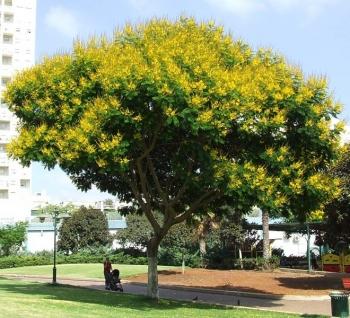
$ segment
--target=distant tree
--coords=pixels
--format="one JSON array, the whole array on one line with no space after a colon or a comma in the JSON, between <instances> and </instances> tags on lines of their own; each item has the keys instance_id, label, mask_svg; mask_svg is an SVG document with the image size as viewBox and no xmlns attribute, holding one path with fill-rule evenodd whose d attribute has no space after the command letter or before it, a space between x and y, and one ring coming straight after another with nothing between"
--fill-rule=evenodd
<instances>
[{"instance_id":1,"label":"distant tree","mask_svg":"<svg viewBox=\"0 0 350 318\"><path fill-rule=\"evenodd\" d=\"M160 260L170 265L180 265L181 263L185 264L186 262L191 260L198 252L198 242L195 229L191 225L184 223L177 224L172 227L162 241L160 245Z\"/></svg>"},{"instance_id":2,"label":"distant tree","mask_svg":"<svg viewBox=\"0 0 350 318\"><path fill-rule=\"evenodd\" d=\"M152 228L147 218L143 215L133 214L129 214L126 218L126 228L118 231L115 235L115 239L124 247L131 247L136 248L143 249L147 248L148 241L152 235Z\"/></svg>"},{"instance_id":3,"label":"distant tree","mask_svg":"<svg viewBox=\"0 0 350 318\"><path fill-rule=\"evenodd\" d=\"M73 212L77 210L77 209L73 204L69 203L67 204L49 204L40 208L38 211L38 217L53 218L54 216L55 215L59 217L72 215Z\"/></svg>"},{"instance_id":4,"label":"distant tree","mask_svg":"<svg viewBox=\"0 0 350 318\"><path fill-rule=\"evenodd\" d=\"M9 146L9 153L25 165L38 160L49 168L59 165L80 189L87 190L94 186L134 205L135 209L146 216L152 227L152 236L147 245L149 269L147 294L151 297L158 298L157 254L159 245L172 226L207 212L209 206L215 207L222 197L229 197L234 209L249 209L253 204L272 212L282 206L292 192L292 203L305 202L295 213L306 214L320 202L312 197L320 198L332 181L321 177L317 168L332 160L336 151L339 127L331 128L331 120L340 110L329 94L324 80L315 78L305 79L299 69L289 65L282 57L268 50L253 50L241 41L234 39L212 23L197 23L194 19L182 18L175 21L156 19L116 31L112 40L94 37L85 43L76 40L72 51L49 58L16 76L6 89L5 98L10 108L19 119L19 133ZM163 214L162 223L157 222L155 213ZM316 169L305 169L305 162Z\"/></svg>"},{"instance_id":5,"label":"distant tree","mask_svg":"<svg viewBox=\"0 0 350 318\"><path fill-rule=\"evenodd\" d=\"M218 267L233 268L235 260L240 257L239 250L243 248L246 250L250 250L256 245L259 240L256 231L248 230L244 229L245 220L235 213L229 213L224 216L217 222L217 226L211 229L206 236L207 252L204 258L208 267Z\"/></svg>"},{"instance_id":6,"label":"distant tree","mask_svg":"<svg viewBox=\"0 0 350 318\"><path fill-rule=\"evenodd\" d=\"M124 247L130 247L142 249L146 248L149 240L152 236L152 227L144 215L130 214L126 218L126 228L118 231L115 236L116 240ZM185 223L181 223L172 227L162 241L161 246L166 249L173 248L186 253L186 248L192 244L195 240L194 229ZM161 214L156 215L158 220L162 218Z\"/></svg>"},{"instance_id":7,"label":"distant tree","mask_svg":"<svg viewBox=\"0 0 350 318\"><path fill-rule=\"evenodd\" d=\"M24 242L26 238L27 230L27 222L18 222L13 225L7 225L3 227L0 227L0 256L7 256L12 253L16 253L20 249Z\"/></svg>"},{"instance_id":8,"label":"distant tree","mask_svg":"<svg viewBox=\"0 0 350 318\"><path fill-rule=\"evenodd\" d=\"M73 213L70 218L64 219L60 228L59 231L58 250L65 253L76 252L83 248L105 246L111 244L111 237L109 233L107 219L103 212L89 208L82 207Z\"/></svg>"},{"instance_id":9,"label":"distant tree","mask_svg":"<svg viewBox=\"0 0 350 318\"><path fill-rule=\"evenodd\" d=\"M340 178L339 194L337 197L326 205L323 211L323 221L327 223L323 237L323 243L328 243L332 248L336 248L338 243L342 240L348 247L350 244L350 144L347 144L344 148L342 156L334 168L329 171L330 175L334 178Z\"/></svg>"}]
</instances>

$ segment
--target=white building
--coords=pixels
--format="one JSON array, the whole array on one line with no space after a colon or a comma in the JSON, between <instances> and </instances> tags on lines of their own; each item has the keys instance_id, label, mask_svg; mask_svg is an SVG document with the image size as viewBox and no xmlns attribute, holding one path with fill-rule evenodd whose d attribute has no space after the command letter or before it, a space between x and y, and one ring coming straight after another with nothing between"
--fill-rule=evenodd
<instances>
[{"instance_id":1,"label":"white building","mask_svg":"<svg viewBox=\"0 0 350 318\"><path fill-rule=\"evenodd\" d=\"M17 120L8 109L1 96L6 85L18 71L34 65L35 51L35 31L36 9L36 0L0 0L0 224L12 223L21 220L28 220L30 216L31 204L31 172L30 168L23 168L19 163L9 159L6 154L6 146L10 140L16 133Z\"/></svg>"},{"instance_id":2,"label":"white building","mask_svg":"<svg viewBox=\"0 0 350 318\"><path fill-rule=\"evenodd\" d=\"M33 197L33 205L31 221L28 226L27 235L27 240L24 248L27 252L50 251L53 249L54 243L54 225L51 218L40 219L41 209L48 205L50 201L49 197L44 193L36 193ZM109 231L112 235L121 229L126 228L126 220L118 213L118 209L126 205L116 200L110 200L109 204L103 201L91 202L79 202L73 201L65 202L61 202L62 206L70 205L78 209L79 207L84 206L105 212L108 222ZM116 243L112 247L117 248ZM58 233L59 231L59 225L58 226Z\"/></svg>"}]
</instances>

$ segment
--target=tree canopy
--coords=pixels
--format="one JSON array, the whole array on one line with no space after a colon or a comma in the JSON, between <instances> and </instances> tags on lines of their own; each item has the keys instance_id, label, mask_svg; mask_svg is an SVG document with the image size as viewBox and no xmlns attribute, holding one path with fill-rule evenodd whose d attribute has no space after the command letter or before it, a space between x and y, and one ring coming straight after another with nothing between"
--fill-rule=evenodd
<instances>
[{"instance_id":1,"label":"tree canopy","mask_svg":"<svg viewBox=\"0 0 350 318\"><path fill-rule=\"evenodd\" d=\"M27 229L27 222L17 222L16 224L0 227L0 256L7 256L11 254L11 253L15 253L21 248L23 244L26 239Z\"/></svg>"},{"instance_id":2,"label":"tree canopy","mask_svg":"<svg viewBox=\"0 0 350 318\"><path fill-rule=\"evenodd\" d=\"M328 243L334 249L340 241L343 241L348 247L350 243L350 168L350 146L348 143L344 148L344 150L340 159L335 166L329 172L333 178L338 178L341 180L339 189L340 191L340 195L326 205L323 212L323 219L326 223L325 231L323 239L325 243Z\"/></svg>"},{"instance_id":3,"label":"tree canopy","mask_svg":"<svg viewBox=\"0 0 350 318\"><path fill-rule=\"evenodd\" d=\"M140 212L144 213L152 226L153 232L148 247L150 277L156 277L154 264L159 244L171 226L187 219L192 215L206 212L209 206L215 207L223 199L237 210L249 208L253 205L264 206L270 210L285 209L303 216L319 206L320 202L329 196L334 182L319 172L336 157L340 127L331 127L331 120L341 110L328 93L326 80L314 77L305 78L299 69L290 65L280 56L269 50L253 50L240 40L236 40L212 23L199 23L189 18L181 18L174 22L164 19L154 19L143 24L129 25L115 32L112 38L93 37L86 42L76 41L71 52L47 58L37 65L19 74L7 87L5 98L11 109L19 119L20 134L9 146L10 154L27 166L32 161L39 161L49 168L59 165L80 189L87 190L93 185L133 204ZM154 279L149 285L149 294L155 297L157 284ZM163 222L157 222L154 212L164 214Z\"/></svg>"},{"instance_id":4,"label":"tree canopy","mask_svg":"<svg viewBox=\"0 0 350 318\"><path fill-rule=\"evenodd\" d=\"M66 253L77 252L82 249L91 247L108 246L111 242L111 237L109 233L107 218L102 211L89 208L81 207L81 208L73 212L70 218L64 219L59 231L58 250Z\"/></svg>"}]
</instances>

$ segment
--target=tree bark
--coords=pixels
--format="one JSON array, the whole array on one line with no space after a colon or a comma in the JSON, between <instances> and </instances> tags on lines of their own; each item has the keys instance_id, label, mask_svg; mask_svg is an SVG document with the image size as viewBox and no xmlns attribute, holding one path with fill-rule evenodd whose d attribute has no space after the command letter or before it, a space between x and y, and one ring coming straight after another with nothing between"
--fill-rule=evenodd
<instances>
[{"instance_id":1,"label":"tree bark","mask_svg":"<svg viewBox=\"0 0 350 318\"><path fill-rule=\"evenodd\" d=\"M199 248L201 260L201 265L204 269L206 267L206 263L204 258L206 253L206 244L204 235L201 234L198 239L199 243Z\"/></svg>"},{"instance_id":2,"label":"tree bark","mask_svg":"<svg viewBox=\"0 0 350 318\"><path fill-rule=\"evenodd\" d=\"M148 279L147 292L147 296L153 299L159 299L158 280L157 266L158 264L158 251L159 243L160 243L158 239L154 237L153 237L149 240L147 249L148 263Z\"/></svg>"},{"instance_id":3,"label":"tree bark","mask_svg":"<svg viewBox=\"0 0 350 318\"><path fill-rule=\"evenodd\" d=\"M268 260L270 257L270 250L269 231L269 213L266 211L262 211L262 220L263 238L263 256L264 260Z\"/></svg>"},{"instance_id":4,"label":"tree bark","mask_svg":"<svg viewBox=\"0 0 350 318\"><path fill-rule=\"evenodd\" d=\"M199 239L199 244L200 254L202 258L205 256L206 252L206 244L204 235L202 236L200 236Z\"/></svg>"}]
</instances>

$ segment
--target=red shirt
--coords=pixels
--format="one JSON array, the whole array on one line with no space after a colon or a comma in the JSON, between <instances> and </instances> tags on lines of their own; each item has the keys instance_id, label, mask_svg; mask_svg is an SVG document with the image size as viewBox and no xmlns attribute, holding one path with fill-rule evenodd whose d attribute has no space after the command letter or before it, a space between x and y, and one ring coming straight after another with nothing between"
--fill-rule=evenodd
<instances>
[{"instance_id":1,"label":"red shirt","mask_svg":"<svg viewBox=\"0 0 350 318\"><path fill-rule=\"evenodd\" d=\"M112 268L112 265L110 261L104 261L104 271L106 272L110 272Z\"/></svg>"}]
</instances>

